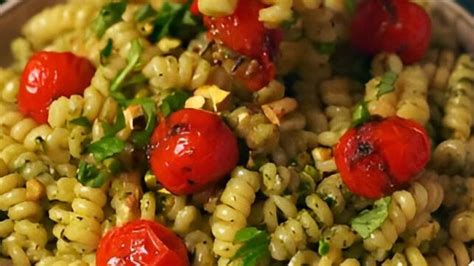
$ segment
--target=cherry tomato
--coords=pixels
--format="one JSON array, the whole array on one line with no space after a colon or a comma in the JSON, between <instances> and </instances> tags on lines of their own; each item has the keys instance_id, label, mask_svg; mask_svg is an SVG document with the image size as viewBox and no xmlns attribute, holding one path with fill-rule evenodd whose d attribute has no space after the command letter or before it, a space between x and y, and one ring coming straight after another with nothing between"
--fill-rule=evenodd
<instances>
[{"instance_id":1,"label":"cherry tomato","mask_svg":"<svg viewBox=\"0 0 474 266\"><path fill-rule=\"evenodd\" d=\"M352 22L351 29L351 42L354 47L362 52L373 55L383 51L397 53L401 58L405 64L410 64L418 61L423 57L428 48L432 33L430 18L424 9L418 5L407 0L364 0L358 7Z\"/></svg>"},{"instance_id":2,"label":"cherry tomato","mask_svg":"<svg viewBox=\"0 0 474 266\"><path fill-rule=\"evenodd\" d=\"M392 117L382 120L373 120L357 128L352 128L343 135L335 148L335 160L339 171L345 183L353 193L365 197L375 199L400 189L409 183L411 179L425 167L430 157L431 148L428 135L424 128L416 122L398 117Z\"/></svg>"},{"instance_id":3,"label":"cherry tomato","mask_svg":"<svg viewBox=\"0 0 474 266\"><path fill-rule=\"evenodd\" d=\"M170 117L160 123L153 133L148 150L149 164L158 181L171 192L177 194L189 194L200 191L220 180L236 166L239 156L236 138L232 132L216 114L210 112L194 109L183 109L170 115Z\"/></svg>"},{"instance_id":4,"label":"cherry tomato","mask_svg":"<svg viewBox=\"0 0 474 266\"><path fill-rule=\"evenodd\" d=\"M257 60L260 64L259 69L253 72L253 74L248 76L240 75L238 77L250 90L257 91L266 85L275 77L276 73L275 67L272 61L278 51L279 45L282 39L282 31L279 29L267 29L262 22L258 20L260 10L266 6L260 1L250 0L239 0L234 14L222 17L212 17L204 16L204 23L209 30L208 33L210 39L215 39L221 42L226 46L241 54ZM197 0L194 3L191 7L191 11L197 14Z\"/></svg>"},{"instance_id":5,"label":"cherry tomato","mask_svg":"<svg viewBox=\"0 0 474 266\"><path fill-rule=\"evenodd\" d=\"M82 94L84 90L90 83L95 72L95 68L87 59L80 57L68 52L63 53L42 51L35 54L31 57L22 74L18 96L18 101L19 109L25 114L31 117L39 123L43 123L47 122L49 105L54 100L62 96L68 97L75 94Z\"/></svg>"},{"instance_id":6,"label":"cherry tomato","mask_svg":"<svg viewBox=\"0 0 474 266\"><path fill-rule=\"evenodd\" d=\"M120 227L114 228L101 239L96 255L96 262L98 266L126 266L143 265L166 266L170 265L177 266L185 266L189 265L186 248L181 239L170 230L164 226L156 222L144 220L137 220L128 223Z\"/></svg>"}]
</instances>

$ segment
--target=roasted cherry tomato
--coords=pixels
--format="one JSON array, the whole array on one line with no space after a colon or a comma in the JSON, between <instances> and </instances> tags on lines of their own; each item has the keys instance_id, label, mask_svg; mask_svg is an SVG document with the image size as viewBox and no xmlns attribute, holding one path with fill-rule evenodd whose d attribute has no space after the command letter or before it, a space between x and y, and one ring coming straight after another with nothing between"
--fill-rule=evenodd
<instances>
[{"instance_id":1,"label":"roasted cherry tomato","mask_svg":"<svg viewBox=\"0 0 474 266\"><path fill-rule=\"evenodd\" d=\"M215 113L194 109L183 109L170 115L170 117L160 123L153 133L148 151L149 164L158 181L168 190L176 194L188 194L200 191L221 179L235 167L238 161L238 149L236 137L221 119Z\"/></svg>"},{"instance_id":2,"label":"roasted cherry tomato","mask_svg":"<svg viewBox=\"0 0 474 266\"><path fill-rule=\"evenodd\" d=\"M185 266L189 265L186 248L182 240L166 227L156 222L144 220L137 220L128 223L120 227L114 228L101 239L96 255L96 262L98 266L126 266L143 265L166 266L172 265L175 266Z\"/></svg>"},{"instance_id":3,"label":"roasted cherry tomato","mask_svg":"<svg viewBox=\"0 0 474 266\"><path fill-rule=\"evenodd\" d=\"M335 161L344 182L353 193L365 197L375 199L402 188L425 167L430 157L431 147L428 135L424 128L416 122L398 117L391 117L386 119L375 119L357 128L352 128L343 135L335 148Z\"/></svg>"},{"instance_id":4,"label":"roasted cherry tomato","mask_svg":"<svg viewBox=\"0 0 474 266\"><path fill-rule=\"evenodd\" d=\"M275 67L272 61L278 51L279 45L282 39L282 31L279 29L267 29L262 22L258 20L260 10L266 6L260 1L252 0L239 0L234 14L222 17L212 17L204 16L204 23L209 30L208 33L210 39L214 39L221 42L226 46L239 53L254 59L257 59L260 65L250 74L238 74L237 78L241 81L251 90L256 91L260 89L270 82L275 76L276 72ZM197 13L197 0L194 3L191 7L191 11Z\"/></svg>"},{"instance_id":5,"label":"roasted cherry tomato","mask_svg":"<svg viewBox=\"0 0 474 266\"><path fill-rule=\"evenodd\" d=\"M47 122L49 105L54 100L62 96L68 97L75 94L82 94L84 90L90 83L95 71L94 67L87 59L80 57L68 52L61 53L55 52L38 52L31 57L22 74L18 96L18 104L21 111L25 114L31 117L39 123L43 123Z\"/></svg>"},{"instance_id":6,"label":"roasted cherry tomato","mask_svg":"<svg viewBox=\"0 0 474 266\"><path fill-rule=\"evenodd\" d=\"M351 41L353 46L360 51L373 55L382 52L388 52L397 53L406 64L414 63L422 58L428 48L431 37L431 22L429 17L425 10L418 5L407 0L364 0L358 7L352 22L351 31Z\"/></svg>"}]
</instances>

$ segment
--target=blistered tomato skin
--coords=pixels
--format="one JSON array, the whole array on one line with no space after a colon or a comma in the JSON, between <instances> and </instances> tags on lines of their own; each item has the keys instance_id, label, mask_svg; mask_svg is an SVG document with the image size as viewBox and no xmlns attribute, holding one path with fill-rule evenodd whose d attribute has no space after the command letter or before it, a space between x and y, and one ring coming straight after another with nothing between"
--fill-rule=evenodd
<instances>
[{"instance_id":1,"label":"blistered tomato skin","mask_svg":"<svg viewBox=\"0 0 474 266\"><path fill-rule=\"evenodd\" d=\"M219 181L236 166L239 156L236 137L221 119L215 113L194 109L183 109L172 114L165 120L161 122L152 135L151 142L147 150L151 169L159 182L172 193L180 195L198 192Z\"/></svg>"},{"instance_id":2,"label":"blistered tomato skin","mask_svg":"<svg viewBox=\"0 0 474 266\"><path fill-rule=\"evenodd\" d=\"M425 167L429 160L431 151L429 138L424 128L416 122L398 117L392 117L385 119L376 119L357 128L352 128L343 135L335 148L335 161L345 184L355 194L372 199L376 199L389 194L404 187Z\"/></svg>"},{"instance_id":3,"label":"blistered tomato skin","mask_svg":"<svg viewBox=\"0 0 474 266\"><path fill-rule=\"evenodd\" d=\"M381 52L388 52L397 53L406 65L419 61L424 55L428 48L432 32L430 18L424 9L418 5L407 0L366 0L361 2L357 9L351 25L351 42L354 48L367 54L374 55Z\"/></svg>"},{"instance_id":4,"label":"blistered tomato skin","mask_svg":"<svg viewBox=\"0 0 474 266\"><path fill-rule=\"evenodd\" d=\"M62 96L68 97L75 94L82 94L85 89L90 83L95 71L94 66L86 59L75 55L69 52L60 53L56 52L46 52L42 51L33 55L25 67L22 74L18 96L18 104L21 111L32 118L39 123L43 123L47 122L49 105L56 99Z\"/></svg>"},{"instance_id":5,"label":"blistered tomato skin","mask_svg":"<svg viewBox=\"0 0 474 266\"><path fill-rule=\"evenodd\" d=\"M240 0L233 15L221 17L210 17L204 16L204 22L208 30L208 38L217 40L233 50L241 54L258 60L259 64L258 69L254 71L254 74L247 76L242 73L237 73L236 76L249 90L256 91L262 88L270 82L276 76L276 70L272 61L278 52L279 46L282 40L282 33L281 29L267 29L262 22L258 20L260 10L266 7L261 1L249 0ZM191 6L192 13L198 13L197 1Z\"/></svg>"},{"instance_id":6,"label":"blistered tomato skin","mask_svg":"<svg viewBox=\"0 0 474 266\"><path fill-rule=\"evenodd\" d=\"M96 255L96 262L98 266L126 266L143 265L166 266L172 265L175 266L189 266L186 248L182 240L166 227L156 222L143 220L137 220L113 229L104 236L100 241Z\"/></svg>"}]
</instances>

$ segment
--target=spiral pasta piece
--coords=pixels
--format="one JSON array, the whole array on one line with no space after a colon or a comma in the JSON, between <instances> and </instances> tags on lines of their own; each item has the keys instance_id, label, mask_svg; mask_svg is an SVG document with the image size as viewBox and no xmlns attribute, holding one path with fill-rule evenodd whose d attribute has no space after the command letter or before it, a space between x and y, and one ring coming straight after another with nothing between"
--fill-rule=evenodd
<instances>
[{"instance_id":1,"label":"spiral pasta piece","mask_svg":"<svg viewBox=\"0 0 474 266\"><path fill-rule=\"evenodd\" d=\"M403 254L401 253L396 253L391 259L385 260L382 264L382 266L386 266L407 265L413 265L428 266L428 265L423 255L418 248L411 246L405 249Z\"/></svg>"},{"instance_id":2,"label":"spiral pasta piece","mask_svg":"<svg viewBox=\"0 0 474 266\"><path fill-rule=\"evenodd\" d=\"M473 104L474 98L474 59L465 54L460 56L452 73L449 80L449 86L448 97L444 108L445 114L442 121L445 133L448 138L459 139L464 141L468 139L470 135L473 122L474 108Z\"/></svg>"},{"instance_id":3,"label":"spiral pasta piece","mask_svg":"<svg viewBox=\"0 0 474 266\"><path fill-rule=\"evenodd\" d=\"M458 240L450 239L446 246L440 248L437 253L433 256L427 257L426 261L427 261L429 266L456 266L467 265L470 261L470 257L469 253L465 244Z\"/></svg>"},{"instance_id":4,"label":"spiral pasta piece","mask_svg":"<svg viewBox=\"0 0 474 266\"><path fill-rule=\"evenodd\" d=\"M393 72L397 74L400 74L403 68L403 63L398 55L391 53L380 53L376 55L372 61L371 66L371 73L373 77L381 76L385 73L389 71Z\"/></svg>"},{"instance_id":5,"label":"spiral pasta piece","mask_svg":"<svg viewBox=\"0 0 474 266\"><path fill-rule=\"evenodd\" d=\"M404 190L398 191L392 194L392 200L389 209L389 214L387 219L380 228L375 231L366 239L364 239L364 246L368 251L375 252L375 257L379 260L383 259L385 251L390 250L400 234L406 230L408 224L417 217L426 213L431 213L439 207L443 199L444 195L442 186L436 180L437 175L432 172L425 172L419 181L414 182L408 191Z\"/></svg>"},{"instance_id":6,"label":"spiral pasta piece","mask_svg":"<svg viewBox=\"0 0 474 266\"><path fill-rule=\"evenodd\" d=\"M211 225L212 233L215 238L213 249L214 253L225 258L229 258L233 256L240 245L233 243L235 235L238 231L246 226L248 217L250 213L250 208L255 199L255 193L260 189L261 177L258 172L253 172L241 167L237 167L231 174L231 178L228 182L220 198L221 203L216 208L212 216L212 220Z\"/></svg>"},{"instance_id":7,"label":"spiral pasta piece","mask_svg":"<svg viewBox=\"0 0 474 266\"><path fill-rule=\"evenodd\" d=\"M184 239L185 244L189 252L195 256L192 263L193 266L208 265L215 265L216 262L212 251L213 247L213 241L210 236L200 230L196 230L187 234Z\"/></svg>"},{"instance_id":8,"label":"spiral pasta piece","mask_svg":"<svg viewBox=\"0 0 474 266\"><path fill-rule=\"evenodd\" d=\"M330 227L333 223L333 218L332 213L327 203L316 194L312 194L306 197L306 205L311 210L303 210L298 213L295 218L290 218L284 223L279 225L272 234L269 247L272 258L280 261L289 259L296 254L298 250L303 250L307 247L307 243L315 243L321 238L321 231L320 227Z\"/></svg>"},{"instance_id":9,"label":"spiral pasta piece","mask_svg":"<svg viewBox=\"0 0 474 266\"><path fill-rule=\"evenodd\" d=\"M97 9L90 5L78 4L63 4L48 8L33 17L23 26L22 31L30 43L37 49L39 49L58 36L69 31L86 28L95 16L97 12Z\"/></svg>"},{"instance_id":10,"label":"spiral pasta piece","mask_svg":"<svg viewBox=\"0 0 474 266\"><path fill-rule=\"evenodd\" d=\"M411 66L405 68L401 73L395 85L400 94L398 103L396 107L396 115L400 117L416 121L423 125L424 125L428 122L430 114L429 106L427 101L428 87L428 79L420 66Z\"/></svg>"},{"instance_id":11,"label":"spiral pasta piece","mask_svg":"<svg viewBox=\"0 0 474 266\"><path fill-rule=\"evenodd\" d=\"M10 103L14 103L16 102L16 98L19 88L19 77L14 71L7 69L0 68L0 100Z\"/></svg>"},{"instance_id":12,"label":"spiral pasta piece","mask_svg":"<svg viewBox=\"0 0 474 266\"><path fill-rule=\"evenodd\" d=\"M293 0L264 0L263 2L270 6L265 8L264 8L259 11L259 20L265 23L266 26L271 27L277 27L283 22L292 19L292 10Z\"/></svg>"},{"instance_id":13,"label":"spiral pasta piece","mask_svg":"<svg viewBox=\"0 0 474 266\"><path fill-rule=\"evenodd\" d=\"M186 51L177 58L173 56L154 56L151 60L143 69L143 74L150 79L150 85L155 88L161 90L185 88L193 90L205 84L209 75L211 66L207 61L201 58L197 53Z\"/></svg>"},{"instance_id":14,"label":"spiral pasta piece","mask_svg":"<svg viewBox=\"0 0 474 266\"><path fill-rule=\"evenodd\" d=\"M130 221L138 219L140 216L140 200L142 197L143 192L140 183L140 177L138 173L133 172L129 173L125 173L121 174L116 178L112 182L109 192L109 196L112 198L111 203L111 207L115 210L116 216L115 218L116 226L120 226Z\"/></svg>"},{"instance_id":15,"label":"spiral pasta piece","mask_svg":"<svg viewBox=\"0 0 474 266\"><path fill-rule=\"evenodd\" d=\"M451 73L456 61L456 56L453 51L445 49L441 50L434 50L428 51L428 55L426 57L426 61L422 65L424 71L427 76L429 81L430 93L433 97L434 101L437 105L443 106L446 100L446 91L448 88L448 83Z\"/></svg>"},{"instance_id":16,"label":"spiral pasta piece","mask_svg":"<svg viewBox=\"0 0 474 266\"><path fill-rule=\"evenodd\" d=\"M464 242L468 242L474 240L474 210L467 210L456 214L451 220L449 226L449 231L452 238Z\"/></svg>"}]
</instances>

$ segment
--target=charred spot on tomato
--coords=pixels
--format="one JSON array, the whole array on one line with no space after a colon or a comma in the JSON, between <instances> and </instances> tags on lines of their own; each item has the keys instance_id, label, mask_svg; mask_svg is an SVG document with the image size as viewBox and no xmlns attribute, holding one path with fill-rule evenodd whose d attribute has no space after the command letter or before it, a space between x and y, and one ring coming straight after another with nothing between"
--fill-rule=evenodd
<instances>
[{"instance_id":1,"label":"charred spot on tomato","mask_svg":"<svg viewBox=\"0 0 474 266\"><path fill-rule=\"evenodd\" d=\"M190 131L189 126L189 124L185 123L177 123L172 126L168 132L168 136L170 137L178 135L178 134L187 133Z\"/></svg>"},{"instance_id":2,"label":"charred spot on tomato","mask_svg":"<svg viewBox=\"0 0 474 266\"><path fill-rule=\"evenodd\" d=\"M196 182L190 179L187 179L187 183L192 186L196 184Z\"/></svg>"},{"instance_id":3,"label":"charred spot on tomato","mask_svg":"<svg viewBox=\"0 0 474 266\"><path fill-rule=\"evenodd\" d=\"M360 141L362 142L358 142L356 150L355 158L364 157L370 155L374 152L374 148L373 145L368 142L364 141Z\"/></svg>"}]
</instances>

